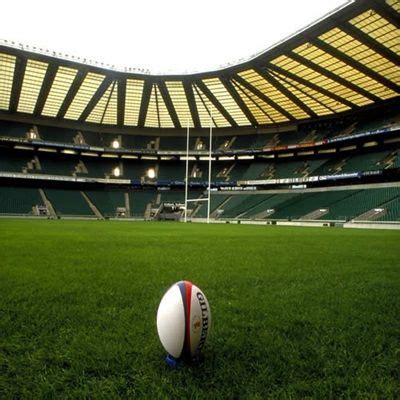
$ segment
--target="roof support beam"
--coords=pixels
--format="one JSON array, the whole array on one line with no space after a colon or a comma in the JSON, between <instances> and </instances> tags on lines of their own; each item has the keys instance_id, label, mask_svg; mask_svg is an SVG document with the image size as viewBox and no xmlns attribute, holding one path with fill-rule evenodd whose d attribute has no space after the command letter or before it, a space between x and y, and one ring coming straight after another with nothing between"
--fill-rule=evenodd
<instances>
[{"instance_id":1,"label":"roof support beam","mask_svg":"<svg viewBox=\"0 0 400 400\"><path fill-rule=\"evenodd\" d=\"M185 90L186 97L190 111L193 123L195 128L201 128L201 124L198 113L196 103L194 97L191 83L187 81L183 81L184 90Z\"/></svg>"},{"instance_id":2,"label":"roof support beam","mask_svg":"<svg viewBox=\"0 0 400 400\"><path fill-rule=\"evenodd\" d=\"M238 92L240 91L253 105L267 117L270 121L275 122L273 118L254 100L239 84L239 83L234 80L230 81L232 82L235 88Z\"/></svg>"},{"instance_id":3,"label":"roof support beam","mask_svg":"<svg viewBox=\"0 0 400 400\"><path fill-rule=\"evenodd\" d=\"M91 99L90 100L85 108L82 113L78 120L79 121L81 122L86 120L87 119L94 108L98 103L112 83L112 77L108 76L106 76Z\"/></svg>"},{"instance_id":4,"label":"roof support beam","mask_svg":"<svg viewBox=\"0 0 400 400\"><path fill-rule=\"evenodd\" d=\"M152 89L153 85L153 82L148 81L150 80L145 80L144 83L141 102L139 115L138 122L138 127L144 127L148 108Z\"/></svg>"},{"instance_id":5,"label":"roof support beam","mask_svg":"<svg viewBox=\"0 0 400 400\"><path fill-rule=\"evenodd\" d=\"M124 125L125 109L126 86L126 78L122 77L118 79L118 88L117 109L117 126L121 127Z\"/></svg>"},{"instance_id":6,"label":"roof support beam","mask_svg":"<svg viewBox=\"0 0 400 400\"><path fill-rule=\"evenodd\" d=\"M229 113L222 105L218 100L208 88L202 81L197 81L196 84L199 89L206 95L208 99L213 105L223 116L229 123L232 127L236 127L238 126L236 122Z\"/></svg>"},{"instance_id":7,"label":"roof support beam","mask_svg":"<svg viewBox=\"0 0 400 400\"><path fill-rule=\"evenodd\" d=\"M289 78L298 82L299 83L309 87L314 90L323 94L324 95L329 97L351 108L358 108L358 106L343 98L311 82L292 73L277 66L273 64L268 64L267 69L277 72Z\"/></svg>"},{"instance_id":8,"label":"roof support beam","mask_svg":"<svg viewBox=\"0 0 400 400\"><path fill-rule=\"evenodd\" d=\"M287 97L302 110L307 114L312 117L317 117L317 114L310 108L299 99L295 96L294 96L290 90L278 81L278 80L268 73L266 73L262 70L258 68L257 67L256 72Z\"/></svg>"},{"instance_id":9,"label":"roof support beam","mask_svg":"<svg viewBox=\"0 0 400 400\"><path fill-rule=\"evenodd\" d=\"M242 99L238 93L229 79L230 78L222 77L221 80L226 89L235 101L244 114L251 124L251 125L255 127L259 125L257 121Z\"/></svg>"},{"instance_id":10,"label":"roof support beam","mask_svg":"<svg viewBox=\"0 0 400 400\"><path fill-rule=\"evenodd\" d=\"M49 63L40 92L38 98L34 111L34 115L39 115L41 114L46 101L55 78L59 66L58 65L53 63Z\"/></svg>"},{"instance_id":11,"label":"roof support beam","mask_svg":"<svg viewBox=\"0 0 400 400\"><path fill-rule=\"evenodd\" d=\"M369 47L377 53L397 65L400 65L400 56L381 44L370 36L362 31L358 29L349 22L344 22L340 25L340 29L355 39Z\"/></svg>"},{"instance_id":12,"label":"roof support beam","mask_svg":"<svg viewBox=\"0 0 400 400\"><path fill-rule=\"evenodd\" d=\"M321 74L346 87L351 90L375 102L380 101L380 98L374 95L362 88L356 85L337 75L315 63L293 52L288 53L288 55L292 59Z\"/></svg>"},{"instance_id":13,"label":"roof support beam","mask_svg":"<svg viewBox=\"0 0 400 400\"><path fill-rule=\"evenodd\" d=\"M165 81L161 81L158 85L159 89L160 92L168 111L175 128L181 128L181 125L179 119L172 101L166 86Z\"/></svg>"},{"instance_id":14,"label":"roof support beam","mask_svg":"<svg viewBox=\"0 0 400 400\"><path fill-rule=\"evenodd\" d=\"M387 79L383 77L374 71L366 67L366 66L350 57L319 39L316 38L312 40L312 43L327 53L343 62L361 72L372 79L378 82L396 92L399 92L399 86Z\"/></svg>"},{"instance_id":15,"label":"roof support beam","mask_svg":"<svg viewBox=\"0 0 400 400\"><path fill-rule=\"evenodd\" d=\"M75 77L69 90L61 106L57 115L58 120L59 119L64 118L64 117L72 102L75 97L85 78L87 74L87 71L79 70Z\"/></svg>"},{"instance_id":16,"label":"roof support beam","mask_svg":"<svg viewBox=\"0 0 400 400\"><path fill-rule=\"evenodd\" d=\"M24 76L27 62L27 58L19 55L16 59L12 89L11 93L9 111L12 112L16 112L18 107L19 100Z\"/></svg>"},{"instance_id":17,"label":"roof support beam","mask_svg":"<svg viewBox=\"0 0 400 400\"><path fill-rule=\"evenodd\" d=\"M278 104L276 103L255 87L238 75L235 75L233 78L234 80L258 97L264 102L286 117L287 119L291 121L295 121L295 118L282 107Z\"/></svg>"}]
</instances>

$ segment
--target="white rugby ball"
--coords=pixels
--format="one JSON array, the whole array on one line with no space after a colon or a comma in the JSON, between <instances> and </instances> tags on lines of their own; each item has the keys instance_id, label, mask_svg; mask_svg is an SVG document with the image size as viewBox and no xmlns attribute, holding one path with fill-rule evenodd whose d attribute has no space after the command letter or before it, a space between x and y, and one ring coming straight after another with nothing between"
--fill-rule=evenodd
<instances>
[{"instance_id":1,"label":"white rugby ball","mask_svg":"<svg viewBox=\"0 0 400 400\"><path fill-rule=\"evenodd\" d=\"M211 316L209 304L203 292L189 281L180 281L171 286L162 299L158 308L157 317L157 328L159 337L162 344L166 351L176 359L190 359L197 355L203 346L210 328L211 322Z\"/></svg>"}]
</instances>

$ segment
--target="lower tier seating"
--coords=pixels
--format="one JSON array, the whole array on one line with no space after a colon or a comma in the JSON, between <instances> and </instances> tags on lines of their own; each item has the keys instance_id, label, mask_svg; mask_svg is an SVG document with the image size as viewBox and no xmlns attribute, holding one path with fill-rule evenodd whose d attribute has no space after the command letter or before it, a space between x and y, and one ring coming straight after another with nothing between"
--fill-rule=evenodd
<instances>
[{"instance_id":1,"label":"lower tier seating","mask_svg":"<svg viewBox=\"0 0 400 400\"><path fill-rule=\"evenodd\" d=\"M51 203L56 213L61 216L63 215L72 216L94 216L94 214L90 208L87 202L79 190L74 190L52 189L45 189L45 194L48 199Z\"/></svg>"},{"instance_id":2,"label":"lower tier seating","mask_svg":"<svg viewBox=\"0 0 400 400\"><path fill-rule=\"evenodd\" d=\"M0 214L32 214L32 210L34 206L41 205L43 204L40 194L38 190L34 188L12 187L0 187Z\"/></svg>"},{"instance_id":3,"label":"lower tier seating","mask_svg":"<svg viewBox=\"0 0 400 400\"><path fill-rule=\"evenodd\" d=\"M311 192L283 192L243 193L211 192L210 214L212 218L233 219L308 220L343 221L351 220L400 221L400 187L385 187L366 189L355 187L351 189L334 189ZM184 190L167 191L111 189L107 190L89 189L84 191L69 189L44 188L43 192L46 198L42 198L40 189L19 187L0 186L0 214L34 214L40 208L47 206L46 197L57 216L69 216L114 217L121 215L139 218L150 217L152 209L158 208L162 203L184 203ZM190 203L194 218L203 218L207 217L207 202ZM191 192L189 198L205 198L205 194ZM127 201L129 201L130 214L126 213Z\"/></svg>"}]
</instances>

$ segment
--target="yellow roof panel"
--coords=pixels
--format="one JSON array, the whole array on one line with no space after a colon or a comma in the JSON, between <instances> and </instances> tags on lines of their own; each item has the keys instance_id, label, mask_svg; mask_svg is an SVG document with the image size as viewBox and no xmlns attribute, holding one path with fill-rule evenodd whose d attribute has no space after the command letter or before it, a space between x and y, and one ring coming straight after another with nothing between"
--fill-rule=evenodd
<instances>
[{"instance_id":1,"label":"yellow roof panel","mask_svg":"<svg viewBox=\"0 0 400 400\"><path fill-rule=\"evenodd\" d=\"M258 124L262 125L265 124L270 124L274 122L273 117L269 117L269 113L280 116L282 115L258 97L253 94L246 88L241 85L237 82L235 82L235 89L238 93L249 110L256 120Z\"/></svg>"},{"instance_id":2,"label":"yellow roof panel","mask_svg":"<svg viewBox=\"0 0 400 400\"><path fill-rule=\"evenodd\" d=\"M14 74L16 59L17 57L6 54L0 53L0 109L8 110L9 108Z\"/></svg>"},{"instance_id":3,"label":"yellow roof panel","mask_svg":"<svg viewBox=\"0 0 400 400\"><path fill-rule=\"evenodd\" d=\"M399 13L400 13L400 1L398 0L386 0L386 3L390 6L396 11Z\"/></svg>"},{"instance_id":4,"label":"yellow roof panel","mask_svg":"<svg viewBox=\"0 0 400 400\"><path fill-rule=\"evenodd\" d=\"M180 123L182 127L187 127L188 123L190 128L194 126L188 102L186 96L183 84L181 81L166 81L166 86Z\"/></svg>"},{"instance_id":5,"label":"yellow roof panel","mask_svg":"<svg viewBox=\"0 0 400 400\"><path fill-rule=\"evenodd\" d=\"M267 81L260 75L255 71L251 69L239 73L239 75L257 89L263 93L282 108L294 117L298 119L304 119L310 116L306 113L287 97L274 86ZM288 120L278 112L278 114L282 116L275 121L279 122L282 117ZM274 119L276 118L269 115Z\"/></svg>"},{"instance_id":6,"label":"yellow roof panel","mask_svg":"<svg viewBox=\"0 0 400 400\"><path fill-rule=\"evenodd\" d=\"M159 88L157 84L153 84L145 122L145 126L150 127L173 128L174 126L170 115L160 92Z\"/></svg>"},{"instance_id":7,"label":"yellow roof panel","mask_svg":"<svg viewBox=\"0 0 400 400\"><path fill-rule=\"evenodd\" d=\"M78 71L77 69L73 69L60 66L58 69L48 96L45 103L42 113L45 116L56 117L67 94Z\"/></svg>"},{"instance_id":8,"label":"yellow roof panel","mask_svg":"<svg viewBox=\"0 0 400 400\"><path fill-rule=\"evenodd\" d=\"M48 67L47 63L32 60L28 60L27 63L23 80L20 96L17 110L18 112L33 113L36 105L37 101L43 82Z\"/></svg>"},{"instance_id":9,"label":"yellow roof panel","mask_svg":"<svg viewBox=\"0 0 400 400\"><path fill-rule=\"evenodd\" d=\"M400 54L400 29L396 27L381 16L374 10L369 10L365 12L349 21L353 25L395 53Z\"/></svg>"},{"instance_id":10,"label":"yellow roof panel","mask_svg":"<svg viewBox=\"0 0 400 400\"><path fill-rule=\"evenodd\" d=\"M213 94L225 109L235 121L239 126L243 126L250 125L250 123L246 116L233 98L223 84L219 78L212 78L210 79L204 79L203 82L207 87Z\"/></svg>"},{"instance_id":11,"label":"yellow roof panel","mask_svg":"<svg viewBox=\"0 0 400 400\"><path fill-rule=\"evenodd\" d=\"M71 103L65 115L66 119L78 120L84 110L92 98L103 81L106 76L90 72L86 76L74 98Z\"/></svg>"},{"instance_id":12,"label":"yellow roof panel","mask_svg":"<svg viewBox=\"0 0 400 400\"><path fill-rule=\"evenodd\" d=\"M109 85L109 86L101 98L93 109L90 114L86 120L87 122L100 123L110 125L117 125L117 115L118 83L114 82Z\"/></svg>"},{"instance_id":13,"label":"yellow roof panel","mask_svg":"<svg viewBox=\"0 0 400 400\"><path fill-rule=\"evenodd\" d=\"M147 111L146 115L145 124L146 127L154 127L158 129L159 125L156 100L156 88L155 84L153 84L151 92Z\"/></svg>"},{"instance_id":14,"label":"yellow roof panel","mask_svg":"<svg viewBox=\"0 0 400 400\"><path fill-rule=\"evenodd\" d=\"M162 96L159 88L157 84L156 88L157 90L157 100L158 110L160 122L160 127L163 128L172 128L175 126L174 125L167 107Z\"/></svg>"},{"instance_id":15,"label":"yellow roof panel","mask_svg":"<svg viewBox=\"0 0 400 400\"><path fill-rule=\"evenodd\" d=\"M200 121L201 126L204 127L210 127L210 121L212 125L215 126L214 122L211 122L209 110L211 106L210 102L208 100L204 95L201 98L200 96L194 86L192 88L198 114ZM213 118L215 122L215 117L213 112Z\"/></svg>"},{"instance_id":16,"label":"yellow roof panel","mask_svg":"<svg viewBox=\"0 0 400 400\"><path fill-rule=\"evenodd\" d=\"M137 126L138 122L141 104L144 82L143 80L127 79L126 84L125 109L124 124L131 126Z\"/></svg>"},{"instance_id":17,"label":"yellow roof panel","mask_svg":"<svg viewBox=\"0 0 400 400\"><path fill-rule=\"evenodd\" d=\"M272 63L287 71L292 73L330 92L359 106L369 103L369 99L348 88L310 68L296 61L289 57L279 57L279 59L273 61Z\"/></svg>"},{"instance_id":18,"label":"yellow roof panel","mask_svg":"<svg viewBox=\"0 0 400 400\"><path fill-rule=\"evenodd\" d=\"M343 53L361 63L372 70L378 73L384 77L398 84L400 83L400 72L399 67L386 58L376 52L372 49L355 39L338 28L335 28L319 37L321 40L336 48Z\"/></svg>"},{"instance_id":19,"label":"yellow roof panel","mask_svg":"<svg viewBox=\"0 0 400 400\"><path fill-rule=\"evenodd\" d=\"M397 95L395 92L356 69L325 52L316 46L310 46L302 45L293 50L293 51L323 68L361 88L383 99L393 98Z\"/></svg>"}]
</instances>

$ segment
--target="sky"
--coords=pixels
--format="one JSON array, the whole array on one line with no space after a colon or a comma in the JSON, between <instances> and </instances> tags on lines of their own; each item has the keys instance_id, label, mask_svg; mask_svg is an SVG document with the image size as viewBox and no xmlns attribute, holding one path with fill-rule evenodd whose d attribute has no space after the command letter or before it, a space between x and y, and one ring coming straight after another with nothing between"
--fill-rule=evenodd
<instances>
[{"instance_id":1,"label":"sky","mask_svg":"<svg viewBox=\"0 0 400 400\"><path fill-rule=\"evenodd\" d=\"M9 40L27 45L115 66L116 69L141 68L156 74L187 73L214 70L229 63L236 64L266 49L310 24L341 5L346 4L347 0L196 0L129 0L96 1L88 0L21 0L4 2L1 6L2 18L0 26L0 40Z\"/></svg>"}]
</instances>

